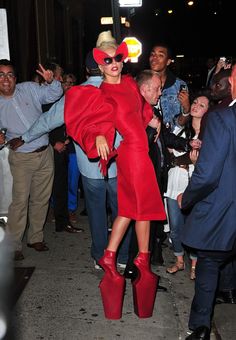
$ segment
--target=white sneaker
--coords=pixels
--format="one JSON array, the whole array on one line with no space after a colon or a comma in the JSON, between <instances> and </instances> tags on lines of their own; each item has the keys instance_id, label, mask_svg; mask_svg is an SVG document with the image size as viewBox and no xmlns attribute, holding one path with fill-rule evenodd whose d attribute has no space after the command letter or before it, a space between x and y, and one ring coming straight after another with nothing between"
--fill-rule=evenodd
<instances>
[{"instance_id":1,"label":"white sneaker","mask_svg":"<svg viewBox=\"0 0 236 340\"><path fill-rule=\"evenodd\" d=\"M118 261L117 266L118 268L125 269L126 268L126 264L122 263L119 263Z\"/></svg>"},{"instance_id":2,"label":"white sneaker","mask_svg":"<svg viewBox=\"0 0 236 340\"><path fill-rule=\"evenodd\" d=\"M97 270L102 270L102 268L94 259L94 268Z\"/></svg>"}]
</instances>

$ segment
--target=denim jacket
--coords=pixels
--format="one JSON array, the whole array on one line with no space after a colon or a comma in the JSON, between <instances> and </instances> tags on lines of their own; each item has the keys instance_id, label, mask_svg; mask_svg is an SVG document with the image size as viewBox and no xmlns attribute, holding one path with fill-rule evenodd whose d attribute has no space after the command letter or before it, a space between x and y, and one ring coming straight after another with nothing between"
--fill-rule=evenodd
<instances>
[{"instance_id":1,"label":"denim jacket","mask_svg":"<svg viewBox=\"0 0 236 340\"><path fill-rule=\"evenodd\" d=\"M160 102L159 105L160 105L163 117L163 121L166 126L170 127L172 131L177 124L177 117L182 111L182 110L178 97L180 86L182 84L187 86L187 85L184 81L179 78L176 77L172 72L168 70L167 73L167 78L163 89L162 90L162 94L160 98Z\"/></svg>"}]
</instances>

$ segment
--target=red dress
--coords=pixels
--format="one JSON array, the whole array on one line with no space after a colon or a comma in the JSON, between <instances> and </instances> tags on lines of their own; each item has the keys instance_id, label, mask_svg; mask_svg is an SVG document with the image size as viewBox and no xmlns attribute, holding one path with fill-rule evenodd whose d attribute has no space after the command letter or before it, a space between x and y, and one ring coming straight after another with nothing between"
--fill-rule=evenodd
<instances>
[{"instance_id":1,"label":"red dress","mask_svg":"<svg viewBox=\"0 0 236 340\"><path fill-rule=\"evenodd\" d=\"M140 221L149 220L164 220L166 217L153 166L148 153L148 143L145 129L153 114L151 106L144 101L134 80L128 76L123 76L120 84L110 84L103 82L100 89L91 86L87 86L87 90L83 90L86 86L77 86L67 91L65 103L65 121L67 129L67 133L76 141L80 144L90 158L98 157L95 146L95 136L104 134L112 150L114 139L115 128L123 138L123 140L117 150L118 155L116 158L117 167L118 193L118 215ZM82 103L86 100L86 104Z\"/></svg>"}]
</instances>

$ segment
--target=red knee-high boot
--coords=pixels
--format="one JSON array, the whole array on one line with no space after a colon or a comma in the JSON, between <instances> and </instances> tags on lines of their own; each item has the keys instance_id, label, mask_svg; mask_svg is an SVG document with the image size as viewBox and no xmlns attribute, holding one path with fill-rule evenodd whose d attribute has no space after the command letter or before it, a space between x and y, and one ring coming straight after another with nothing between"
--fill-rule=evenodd
<instances>
[{"instance_id":1,"label":"red knee-high boot","mask_svg":"<svg viewBox=\"0 0 236 340\"><path fill-rule=\"evenodd\" d=\"M158 282L158 276L151 271L150 266L150 252L145 253L139 253L134 262L135 265L138 269L138 275L136 279L132 282L133 290L134 310L138 317L143 318L147 318L152 316L155 300Z\"/></svg>"},{"instance_id":2,"label":"red knee-high boot","mask_svg":"<svg viewBox=\"0 0 236 340\"><path fill-rule=\"evenodd\" d=\"M105 273L99 285L100 290L103 304L105 317L109 319L120 319L122 315L122 311L123 303L125 288L125 278L117 271L116 266L116 252L105 250L104 255L98 262L105 272Z\"/></svg>"}]
</instances>

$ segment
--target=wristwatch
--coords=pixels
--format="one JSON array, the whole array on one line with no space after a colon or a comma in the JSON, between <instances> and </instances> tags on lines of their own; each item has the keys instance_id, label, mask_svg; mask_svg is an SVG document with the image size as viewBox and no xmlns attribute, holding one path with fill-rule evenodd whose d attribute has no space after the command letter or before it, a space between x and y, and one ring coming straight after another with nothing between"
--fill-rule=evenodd
<instances>
[{"instance_id":1,"label":"wristwatch","mask_svg":"<svg viewBox=\"0 0 236 340\"><path fill-rule=\"evenodd\" d=\"M21 135L19 138L22 142L24 145L25 142L22 137Z\"/></svg>"}]
</instances>

